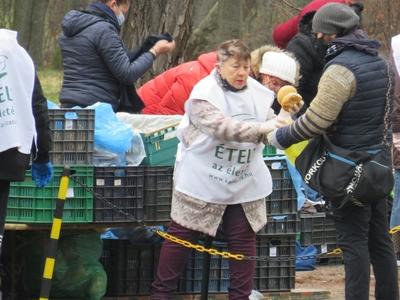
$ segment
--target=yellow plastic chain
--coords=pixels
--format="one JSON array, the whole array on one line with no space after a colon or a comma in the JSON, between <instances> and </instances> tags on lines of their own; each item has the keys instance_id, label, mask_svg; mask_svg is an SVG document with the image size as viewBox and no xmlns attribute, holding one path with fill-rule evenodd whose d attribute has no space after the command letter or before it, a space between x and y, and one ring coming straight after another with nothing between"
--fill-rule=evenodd
<instances>
[{"instance_id":1,"label":"yellow plastic chain","mask_svg":"<svg viewBox=\"0 0 400 300\"><path fill-rule=\"evenodd\" d=\"M157 234L165 239L181 245L187 248L195 249L196 251L209 253L211 255L216 255L221 256L224 258L229 258L237 260L244 260L245 256L241 254L233 254L229 252L225 251L219 251L216 249L210 248L206 248L203 246L198 244L194 244L188 241L183 240L173 236L165 232L157 230L156 232Z\"/></svg>"},{"instance_id":2,"label":"yellow plastic chain","mask_svg":"<svg viewBox=\"0 0 400 300\"><path fill-rule=\"evenodd\" d=\"M342 255L343 253L341 249L339 248L337 248L325 254L329 256L334 255Z\"/></svg>"},{"instance_id":3,"label":"yellow plastic chain","mask_svg":"<svg viewBox=\"0 0 400 300\"><path fill-rule=\"evenodd\" d=\"M400 232L400 225L398 226L396 226L390 229L389 233L392 234L396 234L394 233Z\"/></svg>"},{"instance_id":4,"label":"yellow plastic chain","mask_svg":"<svg viewBox=\"0 0 400 300\"><path fill-rule=\"evenodd\" d=\"M342 255L343 253L341 249L339 248L337 248L333 250L330 252L326 254L328 255ZM396 233L400 232L400 225L395 227L394 227L389 230L389 233L392 235Z\"/></svg>"},{"instance_id":5,"label":"yellow plastic chain","mask_svg":"<svg viewBox=\"0 0 400 300\"><path fill-rule=\"evenodd\" d=\"M165 239L181 245L187 248L195 249L196 251L209 253L211 255L216 255L221 256L224 258L231 258L237 260L243 260L247 257L241 254L233 254L229 252L225 251L219 251L216 249L210 248L206 248L203 246L198 244L194 244L188 241L180 239L169 234L165 232L157 230L156 233ZM342 255L343 251L339 248L337 248L325 254L329 256L334 255ZM400 225L390 229L389 233L394 234L400 231Z\"/></svg>"}]
</instances>

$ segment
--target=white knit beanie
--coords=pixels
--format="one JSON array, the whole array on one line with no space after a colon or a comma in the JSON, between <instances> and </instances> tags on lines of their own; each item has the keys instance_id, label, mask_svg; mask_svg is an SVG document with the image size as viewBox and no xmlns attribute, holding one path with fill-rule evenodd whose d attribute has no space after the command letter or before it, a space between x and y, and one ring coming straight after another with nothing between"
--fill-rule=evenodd
<instances>
[{"instance_id":1,"label":"white knit beanie","mask_svg":"<svg viewBox=\"0 0 400 300\"><path fill-rule=\"evenodd\" d=\"M271 51L267 52L263 55L262 61L259 72L265 74L272 76L277 77L294 85L296 82L297 65L295 60L289 56L282 52L275 52Z\"/></svg>"}]
</instances>

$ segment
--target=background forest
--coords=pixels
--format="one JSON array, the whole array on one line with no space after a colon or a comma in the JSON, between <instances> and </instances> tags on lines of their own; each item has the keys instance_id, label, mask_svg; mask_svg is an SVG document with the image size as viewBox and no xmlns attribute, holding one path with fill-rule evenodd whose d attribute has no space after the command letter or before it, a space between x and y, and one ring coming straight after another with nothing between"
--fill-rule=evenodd
<instances>
[{"instance_id":1,"label":"background forest","mask_svg":"<svg viewBox=\"0 0 400 300\"><path fill-rule=\"evenodd\" d=\"M241 38L253 49L265 44L272 43L272 31L275 25L297 14L300 8L309 2L309 0L133 0L122 33L126 46L130 49L140 44L147 35L166 31L171 33L175 38L177 46L173 54L156 60L152 70L146 74L138 85L159 73L177 64L194 58L200 53L214 49L219 42L232 38ZM59 76L62 65L58 39L61 29L61 21L66 12L72 9L84 9L91 0L0 0L0 27L13 29L19 31L19 41L30 53L37 66L51 76ZM400 0L364 0L365 10L363 14L363 26L369 34L383 43L383 53L386 55L391 36L400 33Z\"/></svg>"}]
</instances>

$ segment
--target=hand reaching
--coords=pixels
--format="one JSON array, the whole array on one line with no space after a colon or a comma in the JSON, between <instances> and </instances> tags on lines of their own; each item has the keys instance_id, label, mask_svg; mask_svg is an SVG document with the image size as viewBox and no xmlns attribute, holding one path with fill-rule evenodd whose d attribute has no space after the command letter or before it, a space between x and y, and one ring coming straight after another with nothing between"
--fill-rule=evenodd
<instances>
[{"instance_id":1,"label":"hand reaching","mask_svg":"<svg viewBox=\"0 0 400 300\"><path fill-rule=\"evenodd\" d=\"M157 56L161 54L172 52L175 48L175 41L169 42L166 40L160 40L150 49L153 50Z\"/></svg>"}]
</instances>

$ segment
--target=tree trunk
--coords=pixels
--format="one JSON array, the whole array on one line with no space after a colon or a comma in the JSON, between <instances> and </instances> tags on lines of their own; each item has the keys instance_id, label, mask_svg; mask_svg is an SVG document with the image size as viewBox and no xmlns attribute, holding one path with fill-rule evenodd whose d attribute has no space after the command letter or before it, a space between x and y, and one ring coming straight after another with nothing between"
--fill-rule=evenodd
<instances>
[{"instance_id":1,"label":"tree trunk","mask_svg":"<svg viewBox=\"0 0 400 300\"><path fill-rule=\"evenodd\" d=\"M18 39L20 43L30 54L36 65L41 65L42 63L43 40L45 28L44 29L45 20L44 16L46 15L49 0L37 0L31 1L19 0L15 0L14 23L14 29L18 31Z\"/></svg>"},{"instance_id":2,"label":"tree trunk","mask_svg":"<svg viewBox=\"0 0 400 300\"><path fill-rule=\"evenodd\" d=\"M48 9L45 21L45 33L43 51L43 62L42 66L45 67L55 68L58 69L62 67L61 51L58 44L58 38L61 32L61 23L64 16L67 12L73 9L84 9L91 0L50 0Z\"/></svg>"},{"instance_id":3,"label":"tree trunk","mask_svg":"<svg viewBox=\"0 0 400 300\"><path fill-rule=\"evenodd\" d=\"M176 43L176 49L172 54L158 57L151 70L144 75L138 84L142 83L172 66L182 62L190 33L192 29L192 22L193 6L194 0L182 0L176 1L154 0L150 1L146 0L136 0L132 2L123 31L123 39L127 48L132 49L141 45L141 44L148 35L165 32L169 32L174 38Z\"/></svg>"},{"instance_id":4,"label":"tree trunk","mask_svg":"<svg viewBox=\"0 0 400 300\"><path fill-rule=\"evenodd\" d=\"M14 16L13 27L18 33L18 40L22 47L28 50L29 45L31 30L30 31L33 3L33 1L15 0L15 5Z\"/></svg>"},{"instance_id":5,"label":"tree trunk","mask_svg":"<svg viewBox=\"0 0 400 300\"><path fill-rule=\"evenodd\" d=\"M43 63L42 59L43 55L43 45L45 29L45 16L48 8L49 0L35 0L32 9L32 14L31 25L30 29L31 31L29 43L29 51L34 61L37 65L42 65Z\"/></svg>"},{"instance_id":6,"label":"tree trunk","mask_svg":"<svg viewBox=\"0 0 400 300\"><path fill-rule=\"evenodd\" d=\"M12 0L0 0L0 28L11 28L13 23L13 17L14 1Z\"/></svg>"}]
</instances>

